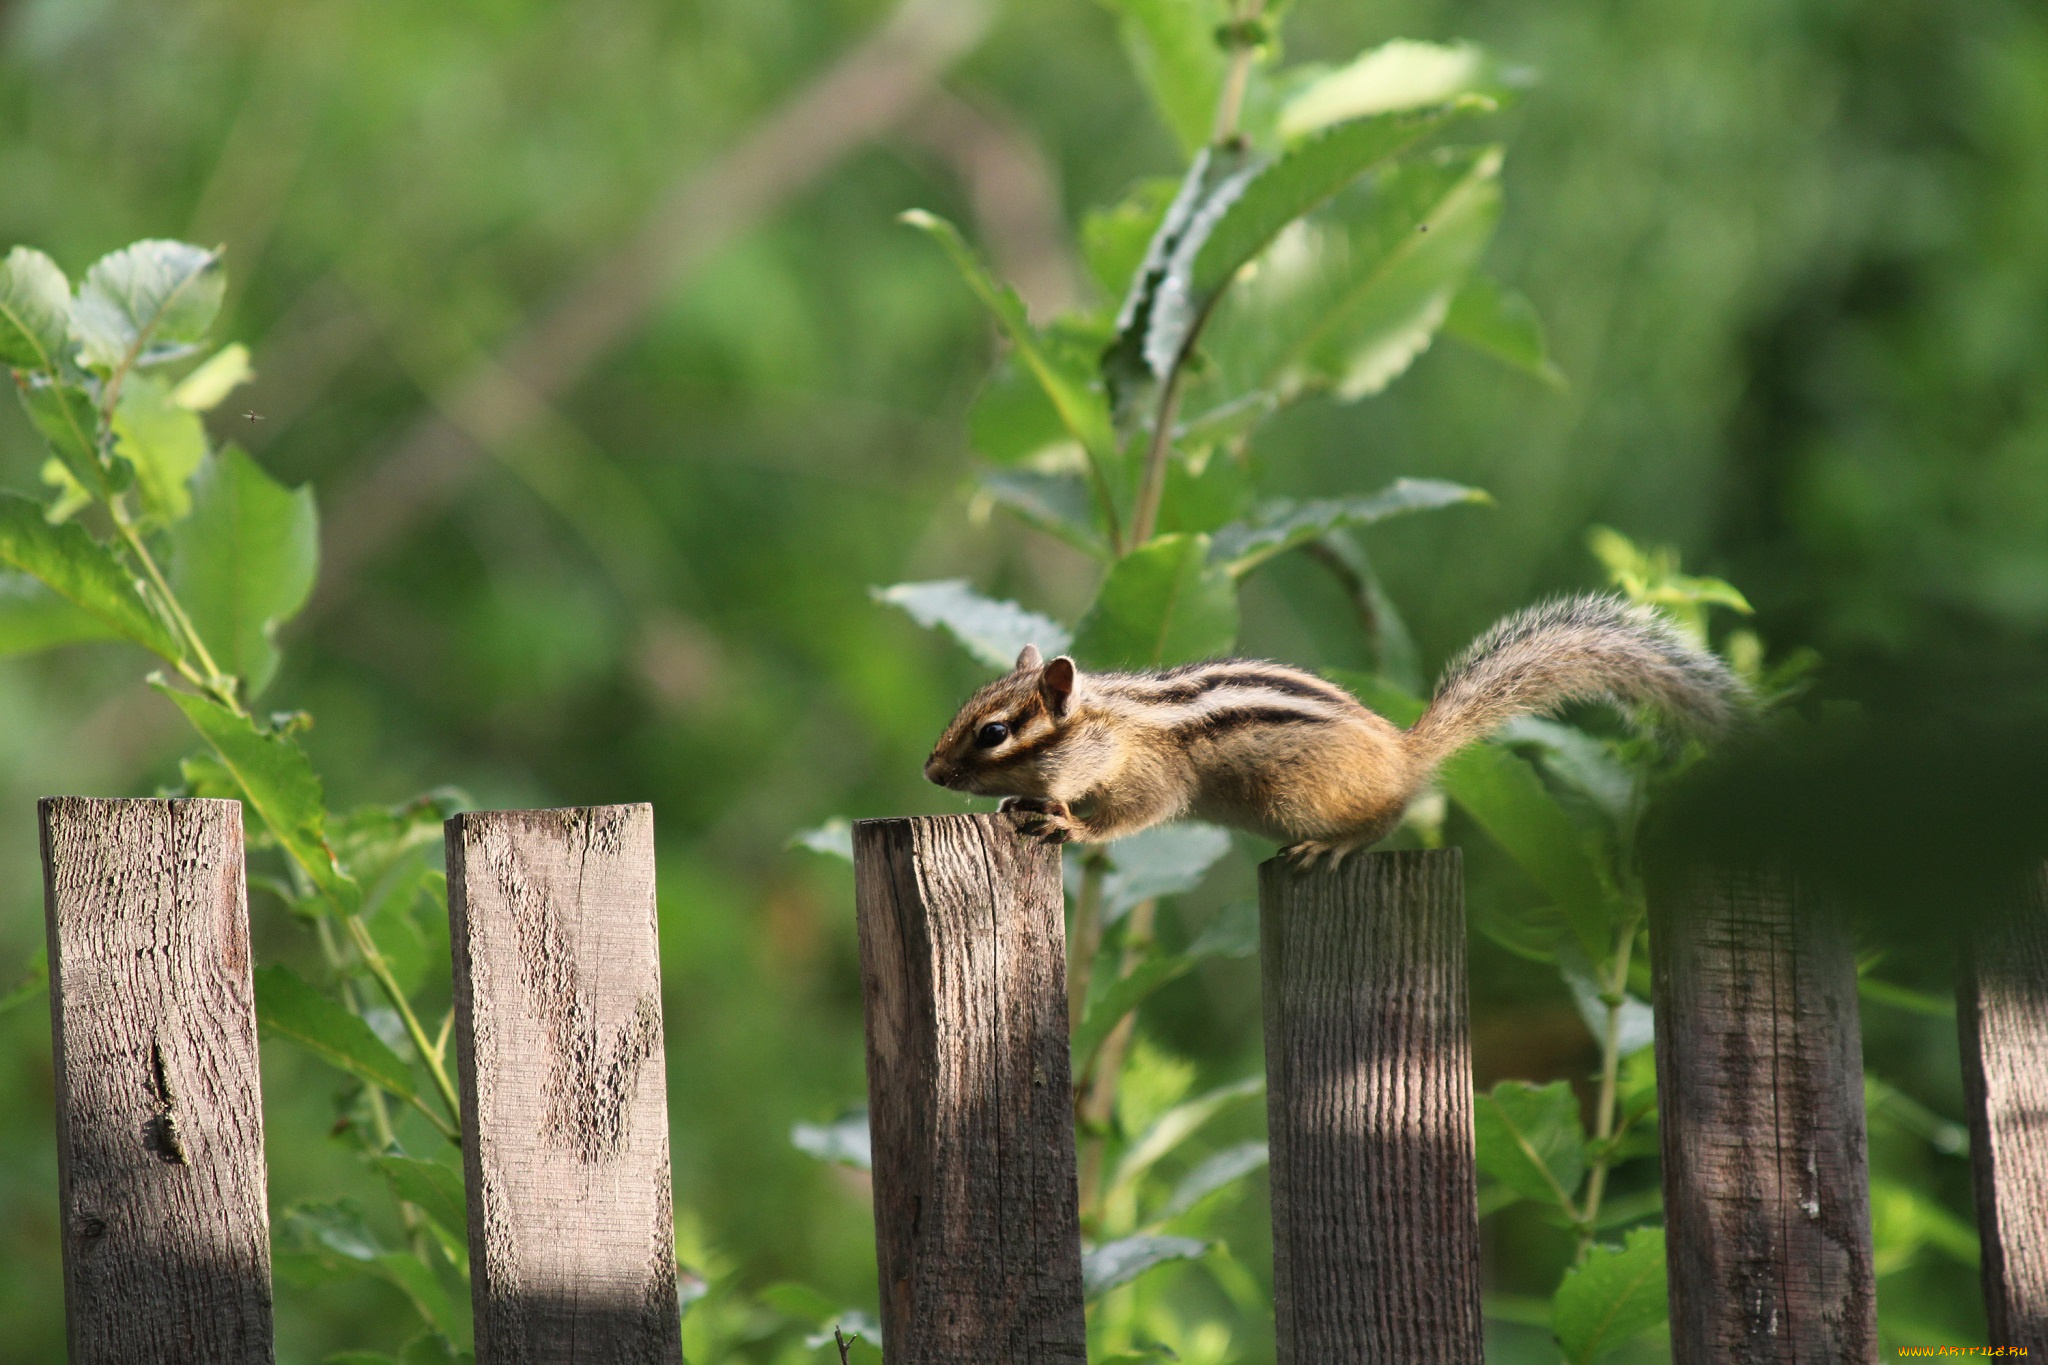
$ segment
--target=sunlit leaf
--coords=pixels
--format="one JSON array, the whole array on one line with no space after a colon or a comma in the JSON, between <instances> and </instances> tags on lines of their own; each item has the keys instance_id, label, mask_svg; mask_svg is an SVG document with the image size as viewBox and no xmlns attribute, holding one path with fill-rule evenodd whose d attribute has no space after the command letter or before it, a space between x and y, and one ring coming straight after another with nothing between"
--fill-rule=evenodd
<instances>
[{"instance_id":1,"label":"sunlit leaf","mask_svg":"<svg viewBox=\"0 0 2048 1365\"><path fill-rule=\"evenodd\" d=\"M1148 248L1180 187L1173 178L1157 177L1143 181L1120 202L1107 208L1091 209L1083 217L1080 234L1083 257L1106 295L1119 300L1126 294L1146 257Z\"/></svg>"},{"instance_id":2,"label":"sunlit leaf","mask_svg":"<svg viewBox=\"0 0 2048 1365\"><path fill-rule=\"evenodd\" d=\"M1978 1231L1922 1190L1883 1175L1872 1176L1870 1188L1874 1273L1880 1277L1896 1273L1915 1263L1923 1249L1932 1248L1965 1267L1977 1268L1981 1256Z\"/></svg>"},{"instance_id":3,"label":"sunlit leaf","mask_svg":"<svg viewBox=\"0 0 2048 1365\"><path fill-rule=\"evenodd\" d=\"M266 1031L293 1039L338 1069L401 1098L410 1099L417 1093L409 1067L361 1018L338 1004L281 964L254 970L258 1022Z\"/></svg>"},{"instance_id":4,"label":"sunlit leaf","mask_svg":"<svg viewBox=\"0 0 2048 1365\"><path fill-rule=\"evenodd\" d=\"M1219 0L1102 0L1120 19L1120 29L1130 58L1164 122L1177 139L1184 153L1193 153L1210 141L1227 57L1215 40L1216 28L1231 16Z\"/></svg>"},{"instance_id":5,"label":"sunlit leaf","mask_svg":"<svg viewBox=\"0 0 2048 1365\"><path fill-rule=\"evenodd\" d=\"M1154 1120L1128 1146L1119 1161L1108 1187L1112 1196L1128 1189L1149 1169L1216 1116L1239 1102L1265 1094L1265 1077L1257 1076L1217 1088L1175 1106Z\"/></svg>"},{"instance_id":6,"label":"sunlit leaf","mask_svg":"<svg viewBox=\"0 0 2048 1365\"><path fill-rule=\"evenodd\" d=\"M1453 300L1444 322L1444 331L1559 390L1567 385L1563 374L1551 360L1545 330L1534 307L1522 293L1485 274L1474 274L1466 281Z\"/></svg>"},{"instance_id":7,"label":"sunlit leaf","mask_svg":"<svg viewBox=\"0 0 2048 1365\"><path fill-rule=\"evenodd\" d=\"M1570 1365L1589 1365L1636 1335L1667 1320L1668 1312L1664 1230L1657 1227L1631 1229L1622 1246L1594 1246L1581 1263L1568 1270L1553 1300L1552 1329Z\"/></svg>"},{"instance_id":8,"label":"sunlit leaf","mask_svg":"<svg viewBox=\"0 0 2048 1365\"><path fill-rule=\"evenodd\" d=\"M1197 821L1181 821L1159 826L1112 842L1105 851L1111 865L1103 880L1103 917L1112 924L1139 901L1184 893L1199 885L1208 868L1230 851L1230 836L1225 829Z\"/></svg>"},{"instance_id":9,"label":"sunlit leaf","mask_svg":"<svg viewBox=\"0 0 2048 1365\"><path fill-rule=\"evenodd\" d=\"M1096 599L1075 631L1074 650L1088 665L1107 667L1157 667L1227 654L1236 639L1238 623L1236 588L1227 570L1208 563L1209 539L1206 535L1164 535L1123 557L1113 566Z\"/></svg>"},{"instance_id":10,"label":"sunlit leaf","mask_svg":"<svg viewBox=\"0 0 2048 1365\"><path fill-rule=\"evenodd\" d=\"M168 524L182 519L191 508L191 495L188 484L206 456L208 445L203 423L196 413L173 402L169 386L153 375L136 375L125 383L111 424L114 452L134 470L134 485L146 513L157 523Z\"/></svg>"},{"instance_id":11,"label":"sunlit leaf","mask_svg":"<svg viewBox=\"0 0 2048 1365\"><path fill-rule=\"evenodd\" d=\"M318 519L311 488L285 489L240 449L229 446L207 461L192 482L192 514L174 528L172 580L194 623L222 669L243 679L248 695L258 695L274 675L279 660L273 637L278 626L296 614L311 596L317 572Z\"/></svg>"},{"instance_id":12,"label":"sunlit leaf","mask_svg":"<svg viewBox=\"0 0 2048 1365\"><path fill-rule=\"evenodd\" d=\"M69 336L71 299L68 281L59 267L45 253L17 245L0 263L0 365L54 373L59 367Z\"/></svg>"},{"instance_id":13,"label":"sunlit leaf","mask_svg":"<svg viewBox=\"0 0 2048 1365\"><path fill-rule=\"evenodd\" d=\"M1577 1100L1567 1082L1559 1081L1538 1088L1521 1081L1504 1081L1475 1097L1474 1124L1478 1169L1522 1197L1562 1207L1569 1206L1584 1171L1585 1137Z\"/></svg>"},{"instance_id":14,"label":"sunlit leaf","mask_svg":"<svg viewBox=\"0 0 2048 1365\"><path fill-rule=\"evenodd\" d=\"M835 816L816 827L792 835L789 841L790 845L803 847L817 853L851 862L853 858L853 849L851 823L845 818Z\"/></svg>"},{"instance_id":15,"label":"sunlit leaf","mask_svg":"<svg viewBox=\"0 0 2048 1365\"><path fill-rule=\"evenodd\" d=\"M1082 1260L1084 1296L1091 1300L1132 1281L1153 1268L1166 1263L1199 1258L1209 1251L1210 1243L1195 1238L1161 1235L1137 1235L1084 1250Z\"/></svg>"},{"instance_id":16,"label":"sunlit leaf","mask_svg":"<svg viewBox=\"0 0 2048 1365\"><path fill-rule=\"evenodd\" d=\"M1261 503L1247 519L1219 529L1212 539L1210 559L1238 577L1282 553L1342 528L1367 526L1403 514L1464 504L1491 504L1492 498L1482 490L1441 480L1402 478L1373 494L1336 499L1317 499L1304 502L1282 499Z\"/></svg>"},{"instance_id":17,"label":"sunlit leaf","mask_svg":"<svg viewBox=\"0 0 2048 1365\"><path fill-rule=\"evenodd\" d=\"M79 289L70 320L86 366L109 373L186 354L201 341L217 315L226 288L220 253L174 241L143 240L106 256L91 267Z\"/></svg>"},{"instance_id":18,"label":"sunlit leaf","mask_svg":"<svg viewBox=\"0 0 2048 1365\"><path fill-rule=\"evenodd\" d=\"M125 486L126 466L109 467L100 456L98 406L92 394L75 383L42 375L15 375L20 398L32 422L71 477L82 488L104 498Z\"/></svg>"},{"instance_id":19,"label":"sunlit leaf","mask_svg":"<svg viewBox=\"0 0 2048 1365\"><path fill-rule=\"evenodd\" d=\"M113 554L77 524L50 525L40 504L14 494L0 492L0 563L32 576L116 632L169 660L178 658L177 645L169 631L143 597L137 585Z\"/></svg>"},{"instance_id":20,"label":"sunlit leaf","mask_svg":"<svg viewBox=\"0 0 2048 1365\"><path fill-rule=\"evenodd\" d=\"M234 389L253 380L255 376L247 347L238 342L227 345L195 369L172 390L171 400L179 406L194 412L210 412Z\"/></svg>"},{"instance_id":21,"label":"sunlit leaf","mask_svg":"<svg viewBox=\"0 0 2048 1365\"><path fill-rule=\"evenodd\" d=\"M1162 1220L1175 1218L1191 1210L1210 1195L1265 1167L1270 1160L1267 1142L1254 1140L1240 1143L1214 1153L1192 1168L1179 1182L1160 1216Z\"/></svg>"},{"instance_id":22,"label":"sunlit leaf","mask_svg":"<svg viewBox=\"0 0 2048 1365\"><path fill-rule=\"evenodd\" d=\"M385 1177L397 1198L414 1205L440 1225L459 1245L467 1236L466 1198L463 1172L437 1162L420 1160L400 1155L381 1155L372 1159L372 1165Z\"/></svg>"},{"instance_id":23,"label":"sunlit leaf","mask_svg":"<svg viewBox=\"0 0 2048 1365\"><path fill-rule=\"evenodd\" d=\"M45 518L54 524L66 522L95 501L93 494L80 483L67 464L53 455L44 462L39 472L42 482L58 491L58 497L46 507Z\"/></svg>"},{"instance_id":24,"label":"sunlit leaf","mask_svg":"<svg viewBox=\"0 0 2048 1365\"><path fill-rule=\"evenodd\" d=\"M869 1113L865 1106L847 1112L827 1124L799 1122L790 1131L791 1145L820 1161L867 1170L872 1166L872 1146Z\"/></svg>"},{"instance_id":25,"label":"sunlit leaf","mask_svg":"<svg viewBox=\"0 0 2048 1365\"><path fill-rule=\"evenodd\" d=\"M1036 644L1047 658L1067 650L1071 637L1064 626L1010 602L983 597L964 580L943 580L870 588L870 595L877 601L901 608L921 626L946 629L978 662L1008 671L1026 644Z\"/></svg>"},{"instance_id":26,"label":"sunlit leaf","mask_svg":"<svg viewBox=\"0 0 2048 1365\"><path fill-rule=\"evenodd\" d=\"M208 697L172 689L160 679L151 681L177 704L235 778L243 796L295 863L315 882L331 908L351 913L360 901L360 889L337 862L325 838L325 815L321 782L296 742L288 735L260 729L252 719L238 715Z\"/></svg>"},{"instance_id":27,"label":"sunlit leaf","mask_svg":"<svg viewBox=\"0 0 2048 1365\"><path fill-rule=\"evenodd\" d=\"M49 590L39 581L25 574L0 573L0 657L28 654L72 643L122 638L109 622Z\"/></svg>"},{"instance_id":28,"label":"sunlit leaf","mask_svg":"<svg viewBox=\"0 0 2048 1365\"><path fill-rule=\"evenodd\" d=\"M1085 450L1099 457L1113 453L1116 444L1102 396L1090 387L1087 374L1075 368L1041 341L1015 291L992 276L951 222L922 210L910 210L901 215L903 221L929 234L940 244L967 284L990 311L1013 346L1017 358L1042 387L1068 429Z\"/></svg>"},{"instance_id":29,"label":"sunlit leaf","mask_svg":"<svg viewBox=\"0 0 2048 1365\"><path fill-rule=\"evenodd\" d=\"M1609 1007L1603 998L1606 988L1577 944L1566 942L1558 946L1557 959L1560 972L1572 994L1576 1006L1594 1039L1604 1046L1607 1034ZM1615 1017L1618 1056L1627 1056L1649 1046L1654 1040L1654 1011L1649 1003L1624 992Z\"/></svg>"},{"instance_id":30,"label":"sunlit leaf","mask_svg":"<svg viewBox=\"0 0 2048 1365\"><path fill-rule=\"evenodd\" d=\"M1440 44L1397 39L1365 52L1350 63L1321 76L1293 95L1281 110L1278 126L1282 136L1295 139L1341 121L1444 103L1460 95L1482 92L1493 82L1484 51L1470 44Z\"/></svg>"}]
</instances>

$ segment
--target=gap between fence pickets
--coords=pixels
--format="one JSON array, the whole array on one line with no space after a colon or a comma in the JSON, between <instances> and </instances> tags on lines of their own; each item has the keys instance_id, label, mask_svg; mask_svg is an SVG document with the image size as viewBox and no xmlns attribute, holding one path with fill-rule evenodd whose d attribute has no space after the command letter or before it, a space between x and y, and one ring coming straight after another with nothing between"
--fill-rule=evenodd
<instances>
[{"instance_id":1,"label":"gap between fence pickets","mask_svg":"<svg viewBox=\"0 0 2048 1365\"><path fill-rule=\"evenodd\" d=\"M559 810L476 812L455 816L446 825L456 1021L478 1361L583 1359L680 1365L680 1348L661 1007L652 810L645 804Z\"/></svg>"},{"instance_id":2,"label":"gap between fence pickets","mask_svg":"<svg viewBox=\"0 0 2048 1365\"><path fill-rule=\"evenodd\" d=\"M49 953L67 1335L72 1365L127 1365L136 1361L201 1360L228 1365L267 1365L272 1359L272 1313L258 1050L250 960L241 806L235 801L50 799L39 802Z\"/></svg>"}]
</instances>

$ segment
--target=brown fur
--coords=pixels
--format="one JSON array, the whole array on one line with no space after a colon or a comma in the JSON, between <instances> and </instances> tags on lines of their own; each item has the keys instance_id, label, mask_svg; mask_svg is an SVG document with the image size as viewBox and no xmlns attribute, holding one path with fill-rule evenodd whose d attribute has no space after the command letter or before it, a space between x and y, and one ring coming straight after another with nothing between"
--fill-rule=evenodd
<instances>
[{"instance_id":1,"label":"brown fur","mask_svg":"<svg viewBox=\"0 0 2048 1365\"><path fill-rule=\"evenodd\" d=\"M1586 700L1655 707L1696 731L1721 729L1734 716L1742 688L1717 657L1691 644L1653 611L1612 597L1588 596L1549 603L1512 616L1481 637L1447 671L1431 704L1411 730L1403 731L1325 679L1284 665L1254 660L1213 661L1158 673L1079 673L1068 658L1045 662L1028 646L1014 671L979 690L953 719L925 765L928 779L957 791L1003 797L1031 831L1053 840L1102 841L1189 815L1282 841L1298 858L1337 857L1385 838L1442 760L1514 718ZM991 721L1009 728L999 744L977 742Z\"/></svg>"}]
</instances>

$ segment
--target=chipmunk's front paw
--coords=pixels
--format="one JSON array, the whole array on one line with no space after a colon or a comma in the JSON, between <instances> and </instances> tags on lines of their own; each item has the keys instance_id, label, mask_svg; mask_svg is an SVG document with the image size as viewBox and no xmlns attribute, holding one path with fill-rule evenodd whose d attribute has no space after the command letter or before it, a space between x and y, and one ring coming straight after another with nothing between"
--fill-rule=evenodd
<instances>
[{"instance_id":1,"label":"chipmunk's front paw","mask_svg":"<svg viewBox=\"0 0 2048 1365\"><path fill-rule=\"evenodd\" d=\"M999 811L1010 814L1020 833L1054 844L1062 844L1074 838L1077 832L1067 803L1062 801L1020 797L1007 797L1000 803Z\"/></svg>"}]
</instances>

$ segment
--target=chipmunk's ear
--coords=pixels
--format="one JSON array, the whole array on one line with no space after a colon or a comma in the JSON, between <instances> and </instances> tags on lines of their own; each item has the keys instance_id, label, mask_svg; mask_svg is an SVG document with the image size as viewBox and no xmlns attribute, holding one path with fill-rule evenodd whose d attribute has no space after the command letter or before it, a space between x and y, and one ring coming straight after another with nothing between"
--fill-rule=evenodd
<instances>
[{"instance_id":1,"label":"chipmunk's ear","mask_svg":"<svg viewBox=\"0 0 2048 1365\"><path fill-rule=\"evenodd\" d=\"M1042 657L1038 648L1034 643L1027 643L1017 657L1014 671L1020 672L1040 668Z\"/></svg>"},{"instance_id":2,"label":"chipmunk's ear","mask_svg":"<svg viewBox=\"0 0 2048 1365\"><path fill-rule=\"evenodd\" d=\"M1045 664L1040 675L1040 691L1051 714L1056 717L1063 716L1068 708L1076 684L1077 672L1074 662L1070 657L1062 655Z\"/></svg>"}]
</instances>

